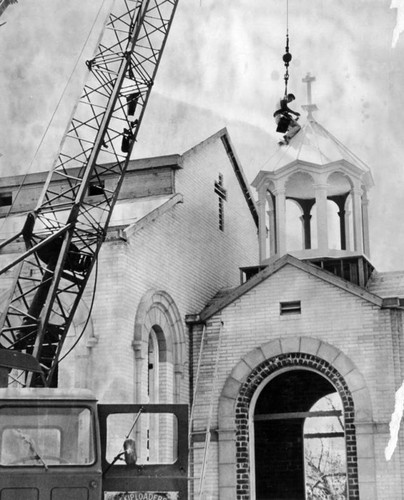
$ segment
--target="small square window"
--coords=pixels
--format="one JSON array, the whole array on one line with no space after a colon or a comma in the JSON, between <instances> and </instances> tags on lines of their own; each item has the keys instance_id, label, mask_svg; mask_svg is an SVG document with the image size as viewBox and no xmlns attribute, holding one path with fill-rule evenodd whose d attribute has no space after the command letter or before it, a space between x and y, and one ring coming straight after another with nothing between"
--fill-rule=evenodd
<instances>
[{"instance_id":1,"label":"small square window","mask_svg":"<svg viewBox=\"0 0 404 500\"><path fill-rule=\"evenodd\" d=\"M11 206L12 204L12 193L10 192L6 192L4 193L0 193L0 207Z\"/></svg>"},{"instance_id":2,"label":"small square window","mask_svg":"<svg viewBox=\"0 0 404 500\"><path fill-rule=\"evenodd\" d=\"M281 302L280 305L280 313L281 315L292 314L300 314L301 312L301 301L290 301L288 302Z\"/></svg>"}]
</instances>

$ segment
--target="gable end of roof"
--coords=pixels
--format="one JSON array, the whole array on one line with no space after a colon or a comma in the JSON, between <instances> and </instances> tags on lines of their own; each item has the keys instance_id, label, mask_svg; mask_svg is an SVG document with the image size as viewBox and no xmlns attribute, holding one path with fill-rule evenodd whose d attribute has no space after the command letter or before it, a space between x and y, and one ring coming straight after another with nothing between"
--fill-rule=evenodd
<instances>
[{"instance_id":1,"label":"gable end of roof","mask_svg":"<svg viewBox=\"0 0 404 500\"><path fill-rule=\"evenodd\" d=\"M198 316L198 322L204 322L261 283L287 265L290 265L322 280L347 292L357 296L367 301L380 308L383 306L383 299L373 294L359 286L349 282L310 263L301 261L286 253L286 255L269 264L266 268L259 272L249 280L241 285L231 290L226 294L211 302Z\"/></svg>"}]
</instances>

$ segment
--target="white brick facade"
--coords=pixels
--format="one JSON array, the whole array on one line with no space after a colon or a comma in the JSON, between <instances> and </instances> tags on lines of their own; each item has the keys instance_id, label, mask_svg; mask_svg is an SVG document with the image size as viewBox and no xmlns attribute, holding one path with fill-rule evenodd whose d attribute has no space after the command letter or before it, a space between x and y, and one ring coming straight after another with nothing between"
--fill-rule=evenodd
<instances>
[{"instance_id":1,"label":"white brick facade","mask_svg":"<svg viewBox=\"0 0 404 500\"><path fill-rule=\"evenodd\" d=\"M160 392L163 402L189 403L189 342L185 316L198 312L219 289L237 285L240 279L238 265L253 265L258 257L257 228L222 140L226 133L222 131L182 155L182 168L175 172L175 194L158 208L119 233L111 232L112 238L105 243L101 251L94 306L89 327L85 336L61 368L60 383L70 386L86 386L92 389L102 402L146 402L148 334L155 325L161 329ZM226 192L224 231L219 230L218 213L218 196L213 188L220 172ZM86 379L74 371L73 357L87 371ZM86 292L85 302L88 309L92 296L92 286ZM65 352L77 338L71 334L65 347Z\"/></svg>"},{"instance_id":2,"label":"white brick facade","mask_svg":"<svg viewBox=\"0 0 404 500\"><path fill-rule=\"evenodd\" d=\"M402 351L402 312L383 307L381 298L307 264L288 256L257 275L238 289L218 298L215 311L215 303L200 314L208 324L207 335L212 340L206 344L205 355L213 358L217 345L217 326L219 321L223 324L218 377L218 389L215 395L213 429L218 432L219 440L211 443L212 460L209 465L207 490L213 499L228 500L254 497L239 495L236 490L238 463L236 448L236 418L237 398L249 375L268 359L290 353L304 353L330 364L344 380L352 396L354 405L360 498L365 500L402 499L404 494L404 479L402 463L404 453L402 431L400 442L390 462L386 462L384 452L389 436L389 423L394 406L394 396L403 379L403 368L398 359L398 353ZM280 302L301 301L301 314L280 315ZM206 400L211 399L211 381L205 380L201 385L199 396ZM194 337L200 342L201 327L195 326L200 333ZM251 469L249 479L253 482L254 475ZM204 426L203 417L198 424Z\"/></svg>"}]
</instances>

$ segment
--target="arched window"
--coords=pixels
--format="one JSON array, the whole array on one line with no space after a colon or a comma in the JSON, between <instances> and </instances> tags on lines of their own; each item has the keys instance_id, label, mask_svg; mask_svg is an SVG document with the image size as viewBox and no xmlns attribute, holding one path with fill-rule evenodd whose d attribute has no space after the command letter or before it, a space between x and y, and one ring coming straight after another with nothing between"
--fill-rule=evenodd
<instances>
[{"instance_id":1,"label":"arched window","mask_svg":"<svg viewBox=\"0 0 404 500\"><path fill-rule=\"evenodd\" d=\"M154 329L152 329L149 334L148 353L147 378L147 394L149 403L158 403L160 398L159 395L160 390L159 377L159 348L157 338Z\"/></svg>"},{"instance_id":2,"label":"arched window","mask_svg":"<svg viewBox=\"0 0 404 500\"><path fill-rule=\"evenodd\" d=\"M151 290L144 295L140 302L136 316L133 346L135 351L136 381L136 390L135 401L141 403L149 400L149 377L153 378L154 387L153 391L155 402L164 403L176 403L185 402L187 397L186 388L183 383L186 355L185 336L181 319L178 309L174 301L166 292ZM149 373L149 364L154 364L152 369ZM149 362L149 356L153 359L153 363Z\"/></svg>"},{"instance_id":3,"label":"arched window","mask_svg":"<svg viewBox=\"0 0 404 500\"><path fill-rule=\"evenodd\" d=\"M134 337L136 389L135 402L140 403L159 404L181 402L182 392L184 402L187 395L186 387L181 385L185 361L185 338L179 313L174 301L166 292L151 290L144 296L139 305L136 316ZM176 448L171 437L177 433L176 422L171 414L148 414L141 414L136 427L136 437L138 458L137 463L172 463L176 457Z\"/></svg>"}]
</instances>

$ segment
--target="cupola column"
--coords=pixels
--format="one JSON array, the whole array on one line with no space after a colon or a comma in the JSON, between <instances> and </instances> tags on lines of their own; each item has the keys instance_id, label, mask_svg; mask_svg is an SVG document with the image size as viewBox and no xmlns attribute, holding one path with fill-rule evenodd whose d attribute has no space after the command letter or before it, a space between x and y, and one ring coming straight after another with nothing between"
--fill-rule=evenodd
<instances>
[{"instance_id":1,"label":"cupola column","mask_svg":"<svg viewBox=\"0 0 404 500\"><path fill-rule=\"evenodd\" d=\"M259 257L260 263L267 258L266 252L267 244L267 238L266 215L266 197L267 189L266 185L262 185L258 191L258 199L259 221L259 225L258 229L259 233Z\"/></svg>"},{"instance_id":2,"label":"cupola column","mask_svg":"<svg viewBox=\"0 0 404 500\"><path fill-rule=\"evenodd\" d=\"M303 213L300 219L302 223L302 234L303 248L307 250L312 248L311 237L311 217L312 219L311 211L314 204L316 200L299 200L299 204L301 208Z\"/></svg>"},{"instance_id":3,"label":"cupola column","mask_svg":"<svg viewBox=\"0 0 404 500\"><path fill-rule=\"evenodd\" d=\"M274 190L275 199L276 217L276 240L277 246L276 251L279 256L286 254L286 194L285 187L281 186Z\"/></svg>"},{"instance_id":4,"label":"cupola column","mask_svg":"<svg viewBox=\"0 0 404 500\"><path fill-rule=\"evenodd\" d=\"M369 231L368 208L368 203L369 203L366 191L364 191L362 197L362 216L363 232L363 236L364 254L368 257L370 257L370 242Z\"/></svg>"},{"instance_id":5,"label":"cupola column","mask_svg":"<svg viewBox=\"0 0 404 500\"><path fill-rule=\"evenodd\" d=\"M345 220L345 224L346 244L346 250L352 250L353 246L351 235L351 218L350 220L351 215L351 211L346 209L345 210L345 216L344 214Z\"/></svg>"},{"instance_id":6,"label":"cupola column","mask_svg":"<svg viewBox=\"0 0 404 500\"><path fill-rule=\"evenodd\" d=\"M268 204L267 202L268 209L267 213L269 222L269 257L275 256L276 252L276 240L275 217L275 211L271 193L267 191L267 198Z\"/></svg>"},{"instance_id":7,"label":"cupola column","mask_svg":"<svg viewBox=\"0 0 404 500\"><path fill-rule=\"evenodd\" d=\"M352 190L353 212L354 246L354 250L359 253L363 253L363 236L362 213L362 189L357 187Z\"/></svg>"},{"instance_id":8,"label":"cupola column","mask_svg":"<svg viewBox=\"0 0 404 500\"><path fill-rule=\"evenodd\" d=\"M317 216L317 231L318 249L322 252L328 252L328 232L327 209L327 191L328 185L325 183L320 183L315 185L316 212Z\"/></svg>"},{"instance_id":9,"label":"cupola column","mask_svg":"<svg viewBox=\"0 0 404 500\"><path fill-rule=\"evenodd\" d=\"M338 213L340 225L340 239L341 249L346 251L347 247L346 218L346 213L345 209L344 204L343 204L339 206L339 211Z\"/></svg>"}]
</instances>

